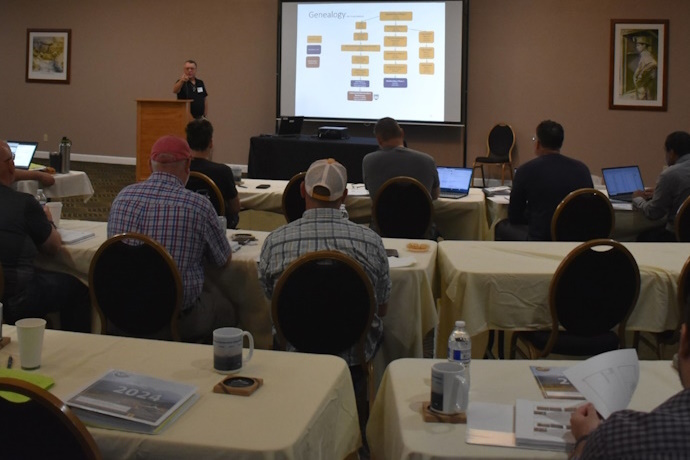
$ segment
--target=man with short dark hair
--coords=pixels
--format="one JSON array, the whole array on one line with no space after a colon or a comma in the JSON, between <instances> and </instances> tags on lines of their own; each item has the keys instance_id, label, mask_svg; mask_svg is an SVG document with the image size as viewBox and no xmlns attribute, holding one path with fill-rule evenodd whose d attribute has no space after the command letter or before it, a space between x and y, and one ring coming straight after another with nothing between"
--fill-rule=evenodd
<instances>
[{"instance_id":1,"label":"man with short dark hair","mask_svg":"<svg viewBox=\"0 0 690 460\"><path fill-rule=\"evenodd\" d=\"M211 178L220 190L224 200L227 224L227 228L236 228L239 221L240 201L235 183L232 169L225 164L212 162L213 142L213 125L207 120L202 118L190 121L186 127L187 141L190 147L192 155L191 170L202 173Z\"/></svg>"},{"instance_id":2,"label":"man with short dark hair","mask_svg":"<svg viewBox=\"0 0 690 460\"><path fill-rule=\"evenodd\" d=\"M389 179L400 176L408 176L416 179L423 184L428 191L432 199L437 199L440 193L440 185L435 160L430 155L410 149L404 146L404 131L393 118L386 117L379 120L376 124L374 130L380 150L367 154L363 160L363 181L373 200L382 185Z\"/></svg>"},{"instance_id":3,"label":"man with short dark hair","mask_svg":"<svg viewBox=\"0 0 690 460\"><path fill-rule=\"evenodd\" d=\"M234 311L229 301L218 294L204 290L204 266L206 262L220 267L229 264L232 255L225 229L221 227L215 209L207 198L184 188L190 173L191 154L187 141L175 136L163 136L154 143L150 157L152 174L147 180L125 187L112 202L107 229L109 237L125 232L134 232L147 235L166 248L176 263L182 279L184 299L178 325L183 340L192 341L210 338L213 329L235 325Z\"/></svg>"},{"instance_id":4,"label":"man with short dark hair","mask_svg":"<svg viewBox=\"0 0 690 460\"><path fill-rule=\"evenodd\" d=\"M678 370L683 390L670 398L649 413L630 410L624 410L613 413L606 421L600 420L595 408L589 403L579 407L571 417L572 432L577 442L572 459L686 459L690 457L690 304L686 300L684 311L684 322L681 329L678 357Z\"/></svg>"},{"instance_id":5,"label":"man with short dark hair","mask_svg":"<svg viewBox=\"0 0 690 460\"><path fill-rule=\"evenodd\" d=\"M177 100L191 99L190 111L193 118L201 118L207 116L208 108L208 94L204 82L200 79L196 78L197 63L192 59L185 61L182 75L175 83L173 87L173 93L177 94Z\"/></svg>"},{"instance_id":6,"label":"man with short dark hair","mask_svg":"<svg viewBox=\"0 0 690 460\"><path fill-rule=\"evenodd\" d=\"M91 310L88 287L69 274L53 272L39 269L34 266L34 261L39 252L49 256L56 256L62 245L61 238L53 223L49 209L40 205L33 196L13 190L10 186L15 179L14 157L7 142L0 141L0 222L0 260L4 274L4 290L1 300L4 306L4 321L12 324L17 320L29 317L43 317L50 312L60 312L60 327L65 330L84 332L91 332Z\"/></svg>"},{"instance_id":7,"label":"man with short dark hair","mask_svg":"<svg viewBox=\"0 0 690 460\"><path fill-rule=\"evenodd\" d=\"M339 251L353 258L359 262L372 283L378 306L378 310L374 317L365 348L366 360L371 359L382 340L383 326L381 319L386 313L388 299L390 295L391 285L387 255L380 236L367 227L356 224L343 217L339 208L347 196L347 173L344 166L332 159L323 159L312 163L301 186L301 193L305 200L306 210L301 218L279 228L271 233L263 244L259 265L259 273L260 281L268 298L272 297L275 285L283 272L294 260L307 253L323 250L334 250ZM353 348L341 354L351 367L360 364L359 359Z\"/></svg>"},{"instance_id":8,"label":"man with short dark hair","mask_svg":"<svg viewBox=\"0 0 690 460\"><path fill-rule=\"evenodd\" d=\"M666 223L665 227L652 228L641 233L638 237L638 241L665 241L669 242L676 241L675 232L675 218L678 210L687 197L690 196L690 154L690 134L683 131L677 131L668 135L665 141L665 155L668 168L661 173L653 190L637 191L633 193L633 207L643 212L648 219L657 220L666 216Z\"/></svg>"},{"instance_id":9,"label":"man with short dark hair","mask_svg":"<svg viewBox=\"0 0 690 460\"><path fill-rule=\"evenodd\" d=\"M526 240L551 241L551 221L557 205L571 192L583 188L592 188L593 184L590 172L585 164L579 161L565 156L560 153L564 138L564 128L557 122L546 120L537 126L535 151L536 157L518 168L513 181L508 210L508 221L503 221L495 230L497 240Z\"/></svg>"}]
</instances>

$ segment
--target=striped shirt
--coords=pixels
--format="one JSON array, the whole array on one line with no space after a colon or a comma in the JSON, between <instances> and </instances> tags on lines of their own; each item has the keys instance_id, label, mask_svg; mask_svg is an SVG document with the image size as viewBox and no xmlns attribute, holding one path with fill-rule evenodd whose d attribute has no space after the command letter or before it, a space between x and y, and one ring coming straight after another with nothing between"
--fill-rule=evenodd
<instances>
[{"instance_id":1,"label":"striped shirt","mask_svg":"<svg viewBox=\"0 0 690 460\"><path fill-rule=\"evenodd\" d=\"M317 208L305 211L302 218L279 228L269 235L263 245L259 265L259 273L260 281L269 300L272 296L274 287L283 271L295 260L304 254L322 250L334 250L346 254L359 262L372 283L378 305L386 303L390 297L391 284L388 261L384 246L380 236L370 229L343 218L339 209ZM371 359L381 339L383 331L383 324L379 316L375 314L365 348L366 360ZM351 365L358 365L359 361L353 349L339 355Z\"/></svg>"},{"instance_id":2,"label":"striped shirt","mask_svg":"<svg viewBox=\"0 0 690 460\"><path fill-rule=\"evenodd\" d=\"M217 215L210 201L206 197L185 189L183 183L174 175L162 172L154 172L147 180L124 188L113 201L108 221L108 237L125 232L135 232L147 235L166 248L176 263L181 275L184 291L183 310L192 306L202 292L204 280L204 261L220 266L225 264L231 252L225 229L221 229Z\"/></svg>"}]
</instances>

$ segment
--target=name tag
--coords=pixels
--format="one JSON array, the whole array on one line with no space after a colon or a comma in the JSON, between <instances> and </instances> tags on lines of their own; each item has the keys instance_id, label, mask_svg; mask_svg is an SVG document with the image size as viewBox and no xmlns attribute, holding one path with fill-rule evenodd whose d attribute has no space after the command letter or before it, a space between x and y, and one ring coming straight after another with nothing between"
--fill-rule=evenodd
<instances>
[{"instance_id":1,"label":"name tag","mask_svg":"<svg viewBox=\"0 0 690 460\"><path fill-rule=\"evenodd\" d=\"M203 91L203 87L197 87L197 91L198 93L202 93Z\"/></svg>"}]
</instances>

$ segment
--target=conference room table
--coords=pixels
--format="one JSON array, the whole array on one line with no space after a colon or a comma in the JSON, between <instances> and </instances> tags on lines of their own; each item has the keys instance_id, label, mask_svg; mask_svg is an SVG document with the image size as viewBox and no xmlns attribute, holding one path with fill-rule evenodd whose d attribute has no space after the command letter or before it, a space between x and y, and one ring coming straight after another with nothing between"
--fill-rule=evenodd
<instances>
[{"instance_id":1,"label":"conference room table","mask_svg":"<svg viewBox=\"0 0 690 460\"><path fill-rule=\"evenodd\" d=\"M441 292L439 314L439 325L436 337L436 352L439 357L447 351L447 339L456 320L464 320L469 334L474 336L488 330L529 330L537 328L551 328L551 317L548 302L549 285L558 266L568 253L581 243L565 242L545 242L441 241L438 246L438 268L441 281ZM676 301L677 283L680 272L690 254L690 243L623 243L634 257L639 267L641 283L639 298L627 322L627 330L654 332L676 329L680 318L680 312ZM473 355L482 356L485 350L473 350Z\"/></svg>"},{"instance_id":2,"label":"conference room table","mask_svg":"<svg viewBox=\"0 0 690 460\"><path fill-rule=\"evenodd\" d=\"M94 192L91 182L86 172L73 170L67 173L57 173L53 175L55 182L52 186L40 186L39 182L35 180L25 180L16 182L17 190L32 195L36 195L38 189L42 188L45 194L48 199L55 199L78 196L83 198L85 203L93 196Z\"/></svg>"},{"instance_id":3,"label":"conference room table","mask_svg":"<svg viewBox=\"0 0 690 460\"><path fill-rule=\"evenodd\" d=\"M632 209L632 203L612 203L614 210L614 216L615 220L612 238L618 241L635 241L639 232L664 225L665 220L650 220L641 212ZM493 240L494 229L497 222L508 217L508 212L509 196L495 196L486 198L486 214L490 231L490 235L489 239ZM605 187L601 192L606 193Z\"/></svg>"},{"instance_id":4,"label":"conference room table","mask_svg":"<svg viewBox=\"0 0 690 460\"><path fill-rule=\"evenodd\" d=\"M404 359L391 363L384 375L367 426L367 438L373 459L417 460L534 458L567 459L567 453L469 444L465 440L468 424L428 423L423 420L421 413L423 403L430 400L430 386L431 366L437 360ZM529 366L570 366L574 361L530 360L501 361L474 359L471 364L470 409L468 413L469 423L472 423L472 403L478 402L514 405L516 398L540 401L544 399ZM668 361L639 361L640 375L638 384L628 408L643 411L649 411L682 389L677 373Z\"/></svg>"},{"instance_id":5,"label":"conference room table","mask_svg":"<svg viewBox=\"0 0 690 460\"><path fill-rule=\"evenodd\" d=\"M438 296L436 268L436 257L437 243L430 241L383 238L386 249L397 249L400 258L391 258L391 272L392 288L387 314L384 318L384 340L376 356L375 369L379 377L389 362L402 357L423 357L423 337L438 324L438 318L435 300ZM228 299L235 309L240 326L253 334L257 348L271 349L273 344L271 327L272 323L270 302L265 295L259 281L257 263L259 259L261 247L268 233L252 231L258 241L242 246L233 254L231 262L226 268L206 267L204 289L210 289ZM37 264L43 268L71 273L87 284L90 263L98 248L107 238L107 223L70 220L61 220L61 228L93 232L95 236L74 244L64 245L57 258L39 257ZM411 252L406 248L409 242L425 243L429 246L427 252ZM228 238L241 231L227 230Z\"/></svg>"},{"instance_id":6,"label":"conference room table","mask_svg":"<svg viewBox=\"0 0 690 460\"><path fill-rule=\"evenodd\" d=\"M199 399L184 413L159 434L151 435L92 427L88 427L105 459L220 459L231 458L254 459L342 459L357 450L361 443L357 411L351 377L345 361L335 356L257 350L238 375L263 379L263 385L249 397L214 393L212 388L226 377L213 371L213 346L46 330L43 343L41 368L30 372L50 376L56 382L48 391L64 401L112 368L197 386ZM18 369L21 364L16 329L12 326L5 326L3 334L11 338L10 344L0 350L0 359L4 364L11 354Z\"/></svg>"},{"instance_id":7,"label":"conference room table","mask_svg":"<svg viewBox=\"0 0 690 460\"><path fill-rule=\"evenodd\" d=\"M439 231L444 239L459 240L479 240L488 239L490 234L487 222L485 200L483 192L477 188L471 188L468 197L457 199L440 198L434 201L434 220ZM237 189L241 204L244 209L273 213L273 216L264 216L262 230L267 224L269 230L285 223L282 213L282 196L288 180L244 179ZM348 183L348 194L345 203L350 219L358 223L366 224L370 223L372 214L372 199L362 183ZM239 227L250 228L251 224L243 223L241 214ZM260 185L268 185L268 188L256 188Z\"/></svg>"}]
</instances>

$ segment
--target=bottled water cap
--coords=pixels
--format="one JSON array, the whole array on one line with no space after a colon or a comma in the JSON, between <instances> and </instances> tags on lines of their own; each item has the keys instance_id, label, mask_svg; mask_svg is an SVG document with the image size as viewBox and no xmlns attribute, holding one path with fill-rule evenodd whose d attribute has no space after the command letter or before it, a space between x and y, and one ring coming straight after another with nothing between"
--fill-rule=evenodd
<instances>
[{"instance_id":1,"label":"bottled water cap","mask_svg":"<svg viewBox=\"0 0 690 460\"><path fill-rule=\"evenodd\" d=\"M455 323L455 327L465 327L465 321L456 321Z\"/></svg>"}]
</instances>

